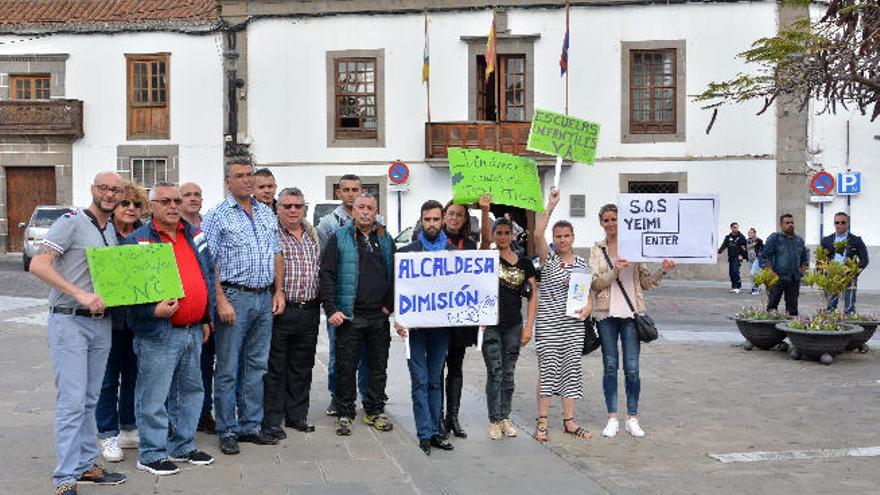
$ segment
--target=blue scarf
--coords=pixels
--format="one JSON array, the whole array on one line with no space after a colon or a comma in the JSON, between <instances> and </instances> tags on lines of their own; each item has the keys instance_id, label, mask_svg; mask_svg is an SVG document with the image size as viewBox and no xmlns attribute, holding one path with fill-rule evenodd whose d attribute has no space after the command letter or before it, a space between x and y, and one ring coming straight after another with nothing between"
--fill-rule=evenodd
<instances>
[{"instance_id":1,"label":"blue scarf","mask_svg":"<svg viewBox=\"0 0 880 495\"><path fill-rule=\"evenodd\" d=\"M442 230L440 230L438 237L432 242L427 239L423 231L419 232L418 236L418 240L422 243L423 248L427 251L438 251L446 249L447 240L446 233Z\"/></svg>"}]
</instances>

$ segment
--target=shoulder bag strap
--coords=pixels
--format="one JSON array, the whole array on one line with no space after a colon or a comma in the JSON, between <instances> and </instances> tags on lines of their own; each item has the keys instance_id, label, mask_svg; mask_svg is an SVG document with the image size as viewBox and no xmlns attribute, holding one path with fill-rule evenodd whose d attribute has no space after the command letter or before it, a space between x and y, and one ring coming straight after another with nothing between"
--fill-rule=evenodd
<instances>
[{"instance_id":1,"label":"shoulder bag strap","mask_svg":"<svg viewBox=\"0 0 880 495\"><path fill-rule=\"evenodd\" d=\"M619 278L620 277L615 277L615 280L634 316L636 315L636 310L629 297L627 292ZM601 247L604 256L606 261L613 271L614 267L605 247Z\"/></svg>"}]
</instances>

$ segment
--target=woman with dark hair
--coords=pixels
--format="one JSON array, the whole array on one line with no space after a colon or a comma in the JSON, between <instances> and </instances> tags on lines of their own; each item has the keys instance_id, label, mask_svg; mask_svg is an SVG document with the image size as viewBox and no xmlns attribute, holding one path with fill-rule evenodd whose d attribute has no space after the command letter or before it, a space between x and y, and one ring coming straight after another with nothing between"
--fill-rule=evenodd
<instances>
[{"instance_id":1,"label":"woman with dark hair","mask_svg":"<svg viewBox=\"0 0 880 495\"><path fill-rule=\"evenodd\" d=\"M463 362L467 347L477 344L477 327L451 327L449 335L449 346L446 360L445 395L445 417L441 409L441 433L452 432L456 437L466 438L467 434L460 423L458 417L463 385ZM467 206L449 201L443 209L443 229L450 249L472 250L477 248L476 242L470 237L470 216Z\"/></svg>"},{"instance_id":2,"label":"woman with dark hair","mask_svg":"<svg viewBox=\"0 0 880 495\"><path fill-rule=\"evenodd\" d=\"M555 250L550 249L545 237L550 218L559 200L559 190L555 187L551 189L546 209L535 227L535 245L541 263L537 315L535 327L535 341L539 369L538 392L538 416L534 438L539 441L548 441L548 414L552 396L560 396L563 404L563 431L580 439L592 438L591 432L575 423L576 400L583 398L582 371L581 355L585 336L584 321L592 311L590 302L579 310L577 318L566 314L570 278L573 273L587 273L587 261L573 253L574 232L572 224L564 220L557 221L552 229Z\"/></svg>"},{"instance_id":3,"label":"woman with dark hair","mask_svg":"<svg viewBox=\"0 0 880 495\"><path fill-rule=\"evenodd\" d=\"M624 428L635 437L643 437L645 433L638 422L638 403L640 391L639 363L640 343L636 328L635 313L645 314L644 291L659 286L663 276L675 269L675 262L667 259L662 260L661 270L653 272L643 263L631 263L618 255L617 207L613 204L606 204L599 211L600 224L606 233L605 239L597 242L591 251L590 262L592 277L591 289L596 298L592 316L596 317L603 358L603 388L609 420L602 434L606 437L615 437L619 430L619 422L617 418L619 356L618 351L618 339L622 347L628 417ZM635 306L633 312L629 302Z\"/></svg>"},{"instance_id":4,"label":"woman with dark hair","mask_svg":"<svg viewBox=\"0 0 880 495\"><path fill-rule=\"evenodd\" d=\"M491 236L499 252L498 325L486 327L484 331L482 351L487 370L486 393L490 424L489 437L495 441L503 436L516 437L517 432L509 418L513 393L515 388L514 375L520 348L528 343L531 338L537 307L536 273L532 262L525 257L519 256L512 250L513 227L509 219L498 218L491 229ZM488 229L488 213L491 197L487 195L480 201L484 234ZM524 326L521 312L523 297L528 297L527 319ZM480 248L487 249L490 245L490 235L483 235Z\"/></svg>"}]
</instances>

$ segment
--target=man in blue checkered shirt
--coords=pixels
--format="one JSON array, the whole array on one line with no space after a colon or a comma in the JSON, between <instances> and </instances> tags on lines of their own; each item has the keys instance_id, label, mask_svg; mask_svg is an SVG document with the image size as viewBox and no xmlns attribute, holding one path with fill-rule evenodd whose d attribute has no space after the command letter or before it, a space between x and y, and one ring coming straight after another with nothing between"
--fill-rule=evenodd
<instances>
[{"instance_id":1,"label":"man in blue checkered shirt","mask_svg":"<svg viewBox=\"0 0 880 495\"><path fill-rule=\"evenodd\" d=\"M277 221L270 208L254 199L254 172L252 164L244 159L233 159L225 164L224 173L229 196L206 214L201 226L208 238L208 244L218 266L217 287L217 307L220 321L215 334L216 366L214 385L216 426L221 452L236 455L239 451L238 442L249 442L262 445L276 444L278 440L261 432L264 399L263 377L266 373L271 336L272 316L283 312L285 304L283 288L284 263L281 246L277 238Z\"/></svg>"}]
</instances>

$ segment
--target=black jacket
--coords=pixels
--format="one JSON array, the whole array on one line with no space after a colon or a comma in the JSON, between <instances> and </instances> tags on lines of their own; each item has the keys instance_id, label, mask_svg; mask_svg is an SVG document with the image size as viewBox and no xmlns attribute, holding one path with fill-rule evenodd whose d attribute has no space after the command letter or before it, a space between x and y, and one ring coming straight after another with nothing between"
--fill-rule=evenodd
<instances>
[{"instance_id":1,"label":"black jacket","mask_svg":"<svg viewBox=\"0 0 880 495\"><path fill-rule=\"evenodd\" d=\"M858 236L849 233L846 239L846 246L843 254L848 259L854 258L858 260L860 270L864 270L868 266L869 260L867 248L862 239ZM836 234L832 234L822 238L821 243L821 247L826 250L828 260L834 260L835 249L834 242Z\"/></svg>"},{"instance_id":2,"label":"black jacket","mask_svg":"<svg viewBox=\"0 0 880 495\"><path fill-rule=\"evenodd\" d=\"M718 253L721 254L726 248L727 250L728 261L738 260L738 256L742 256L745 260L747 257L747 241L745 236L740 231L736 235L729 233L725 238L720 248L719 246Z\"/></svg>"}]
</instances>

